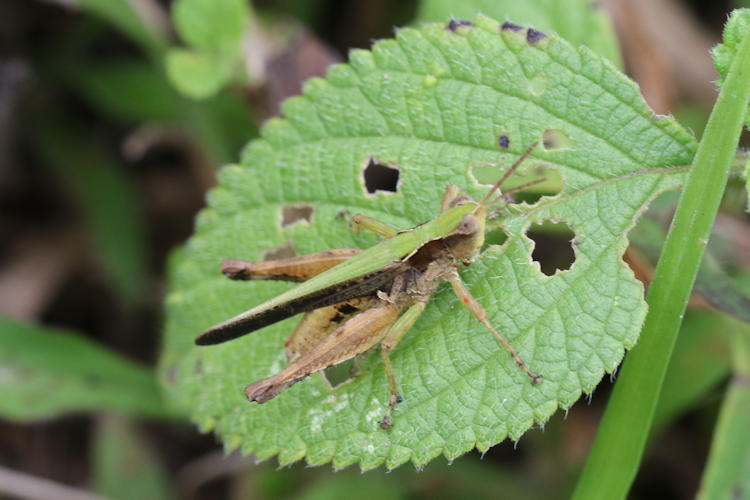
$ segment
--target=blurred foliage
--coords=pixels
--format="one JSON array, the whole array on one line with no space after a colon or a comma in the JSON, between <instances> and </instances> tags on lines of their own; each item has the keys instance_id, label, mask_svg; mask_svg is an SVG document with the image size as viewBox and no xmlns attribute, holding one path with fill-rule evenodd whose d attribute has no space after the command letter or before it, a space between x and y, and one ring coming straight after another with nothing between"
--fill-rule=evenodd
<instances>
[{"instance_id":1,"label":"blurred foliage","mask_svg":"<svg viewBox=\"0 0 750 500\"><path fill-rule=\"evenodd\" d=\"M167 52L165 61L167 72L172 83L185 96L197 99L203 99L215 95L228 81L232 75L235 67L242 64L243 40L249 25L250 17L249 6L245 0L176 0L172 6L172 18L176 29L182 40L189 45L191 49L172 48Z\"/></svg>"},{"instance_id":2,"label":"blurred foliage","mask_svg":"<svg viewBox=\"0 0 750 500\"><path fill-rule=\"evenodd\" d=\"M71 412L94 411L113 411L128 415L148 416L154 418L173 418L180 414L165 404L152 371L146 367L131 362L83 337L65 331L24 324L0 316L0 386L3 396L0 400L0 416L16 420L31 420L59 416Z\"/></svg>"},{"instance_id":3,"label":"blurred foliage","mask_svg":"<svg viewBox=\"0 0 750 500\"><path fill-rule=\"evenodd\" d=\"M258 134L256 102L250 97L263 76L249 71L246 56L257 57L255 14L271 25L286 14L321 32L350 31L366 40L389 34L363 35L359 27L331 25L331 10L341 6L328 0L261 2L257 13L243 0L176 0L171 15L153 16L141 7L150 3L125 0L79 0L67 2L44 0L49 10L61 15L53 37L46 38L34 33L30 61L36 74L32 97L24 104L22 119L27 126L31 155L59 179L90 235L91 251L118 304L132 306L154 299L155 278L142 196L134 180L134 160L122 154L125 142L148 130L172 137L178 135L189 162L203 163L205 186L212 182L212 172L222 164L236 161L244 144ZM602 398L596 397L591 408L579 403L566 421L555 415L544 430L527 433L517 452L506 442L491 450L483 462L474 453L449 466L440 458L419 472L405 467L386 475L381 469L362 476L354 469L333 473L330 468L311 469L298 466L279 470L272 462L253 467L230 482L245 485L234 492L236 499L256 495L267 498L498 498L550 498L566 496L577 478ZM80 412L113 412L124 416L187 421L176 409L165 405L151 369L141 366L79 334L0 318L0 414L7 420L37 421ZM723 393L723 400L701 492L704 498L715 498L729 491L750 491L747 446L748 397L746 385L736 383L747 379L747 326L716 312L690 311L685 318L666 377L651 438L656 447L675 422L694 432L693 442L708 441L687 419L713 423ZM478 10L493 17L530 25L586 46L622 66L619 50L606 14L587 0L511 2L422 0L416 22L447 21L450 16L473 20ZM97 417L90 458L92 489L111 498L167 498L175 488L161 461L170 454L154 445L128 419ZM697 282L740 302L750 294L750 272L731 251L737 243L730 239L720 248L710 248L721 273L713 274L702 269ZM652 265L658 257L665 232L653 221L663 215L649 213L632 234ZM720 72L728 67L739 35L747 26L746 12L727 24L728 42L714 50ZM709 111L684 102L675 113L680 121L700 133ZM384 2L376 8L408 13L408 2ZM654 202L670 217L675 201L663 196ZM723 209L734 218L750 207L729 203ZM735 0L735 5L750 7L747 0ZM133 328L133 339L145 333ZM750 163L744 174L750 182ZM67 11L52 9L63 3Z\"/></svg>"},{"instance_id":4,"label":"blurred foliage","mask_svg":"<svg viewBox=\"0 0 750 500\"><path fill-rule=\"evenodd\" d=\"M144 230L138 203L130 179L125 175L122 167L104 151L98 148L96 141L88 138L85 129L76 126L69 120L56 120L49 116L34 127L36 143L36 150L47 164L56 168L62 183L69 185L80 207L92 236L96 255L122 298L129 303L141 300L145 291L146 272Z\"/></svg>"},{"instance_id":5,"label":"blurred foliage","mask_svg":"<svg viewBox=\"0 0 750 500\"><path fill-rule=\"evenodd\" d=\"M168 500L171 496L168 476L161 463L158 455L144 436L135 425L122 418L113 416L102 416L97 419L92 445L93 479L94 490L107 498L115 500Z\"/></svg>"}]
</instances>

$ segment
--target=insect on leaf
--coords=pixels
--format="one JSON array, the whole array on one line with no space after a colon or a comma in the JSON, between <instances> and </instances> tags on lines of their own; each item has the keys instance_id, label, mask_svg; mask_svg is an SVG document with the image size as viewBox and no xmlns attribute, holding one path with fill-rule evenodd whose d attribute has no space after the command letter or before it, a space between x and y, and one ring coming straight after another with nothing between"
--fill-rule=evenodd
<instances>
[{"instance_id":1,"label":"insect on leaf","mask_svg":"<svg viewBox=\"0 0 750 500\"><path fill-rule=\"evenodd\" d=\"M172 257L161 373L169 393L187 407L203 429L218 432L228 449L239 448L261 459L276 455L283 464L304 458L308 463L392 468L407 461L422 464L441 454L453 458L476 447L483 450L507 438L517 439L533 425L545 422L558 408L567 408L617 366L627 349L635 344L646 312L642 286L622 260L627 233L650 200L663 190L679 187L696 148L693 138L670 118L655 116L641 98L637 86L603 58L551 35L482 17L469 24L435 24L399 31L395 39L379 41L370 51L352 51L349 63L331 68L326 78L307 81L302 96L286 101L282 117L267 122L260 138L246 147L240 164L224 168L189 243ZM316 373L263 405L247 402L242 389L249 383L274 374L287 365L283 346L296 321L289 319L219 346L196 347L193 339L205 329L290 289L288 282L231 282L218 272L222 258L260 260L263 254L293 243L298 255L333 248L370 247L379 238L351 231L341 211L369 215L404 230L436 217L447 184L457 184L478 200L487 192L486 180L476 178L475 166L499 162L494 180L535 140L542 143L523 164L557 173L559 191L530 205L509 206L492 223L508 235L502 246L488 246L470 267L459 270L468 288L488 312L489 321L508 338L527 363L545 379L534 386L490 333L458 304L448 285L437 290L422 316L390 355L404 400L393 413L393 428L385 432L379 426L390 393L379 355L361 361L359 376L333 389ZM524 235L532 223L561 220L575 232L575 261L570 269L547 277L531 259L532 241ZM367 192L362 169L374 163L399 170L396 192ZM282 227L283 207L303 203L313 208L309 219Z\"/></svg>"}]
</instances>

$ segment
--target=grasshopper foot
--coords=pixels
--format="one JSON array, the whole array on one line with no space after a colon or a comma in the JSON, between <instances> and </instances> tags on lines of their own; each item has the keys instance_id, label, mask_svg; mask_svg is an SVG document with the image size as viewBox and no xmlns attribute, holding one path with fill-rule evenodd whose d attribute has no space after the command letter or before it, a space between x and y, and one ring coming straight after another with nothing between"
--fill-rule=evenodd
<instances>
[{"instance_id":1,"label":"grasshopper foot","mask_svg":"<svg viewBox=\"0 0 750 500\"><path fill-rule=\"evenodd\" d=\"M391 414L397 403L402 403L403 399L400 395L392 394L388 404L388 408L384 417L381 421L380 424L381 429L385 430L389 430L393 425L391 419Z\"/></svg>"}]
</instances>

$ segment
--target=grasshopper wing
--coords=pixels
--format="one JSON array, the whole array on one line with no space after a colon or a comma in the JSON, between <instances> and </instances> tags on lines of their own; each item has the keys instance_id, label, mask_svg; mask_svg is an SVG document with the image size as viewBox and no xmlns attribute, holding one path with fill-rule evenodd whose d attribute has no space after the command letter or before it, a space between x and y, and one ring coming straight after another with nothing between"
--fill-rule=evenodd
<instances>
[{"instance_id":1,"label":"grasshopper wing","mask_svg":"<svg viewBox=\"0 0 750 500\"><path fill-rule=\"evenodd\" d=\"M196 339L196 345L208 345L221 343L244 335L297 314L343 302L355 298L368 296L392 282L395 277L409 268L408 264L401 262L396 262L387 265L381 269L352 279L342 283L338 283L290 300L279 303L274 299L208 329L201 336Z\"/></svg>"}]
</instances>

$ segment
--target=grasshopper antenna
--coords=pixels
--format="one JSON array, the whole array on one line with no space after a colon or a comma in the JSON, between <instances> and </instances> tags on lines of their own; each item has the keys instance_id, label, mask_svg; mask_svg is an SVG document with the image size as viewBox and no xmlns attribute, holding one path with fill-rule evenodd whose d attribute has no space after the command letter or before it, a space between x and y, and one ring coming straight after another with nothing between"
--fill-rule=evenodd
<instances>
[{"instance_id":1,"label":"grasshopper antenna","mask_svg":"<svg viewBox=\"0 0 750 500\"><path fill-rule=\"evenodd\" d=\"M514 194L529 187L546 181L546 178L540 178L518 186L498 196L487 205L489 207L501 201L505 201L502 205L488 214L487 218L491 219L499 215L507 205L514 201L513 193Z\"/></svg>"},{"instance_id":2,"label":"grasshopper antenna","mask_svg":"<svg viewBox=\"0 0 750 500\"><path fill-rule=\"evenodd\" d=\"M512 174L531 152L535 149L538 144L538 141L534 141L527 149L502 176L497 182L489 191L485 197L480 201L479 206L485 208L496 202L497 200L493 201L493 203L487 204L492 195L498 190L508 177Z\"/></svg>"},{"instance_id":3,"label":"grasshopper antenna","mask_svg":"<svg viewBox=\"0 0 750 500\"><path fill-rule=\"evenodd\" d=\"M490 202L486 204L487 208L503 200L510 200L514 194L524 190L534 185L542 183L546 181L547 179L543 177L543 178L536 179L515 187L502 194L498 195L497 197Z\"/></svg>"}]
</instances>

